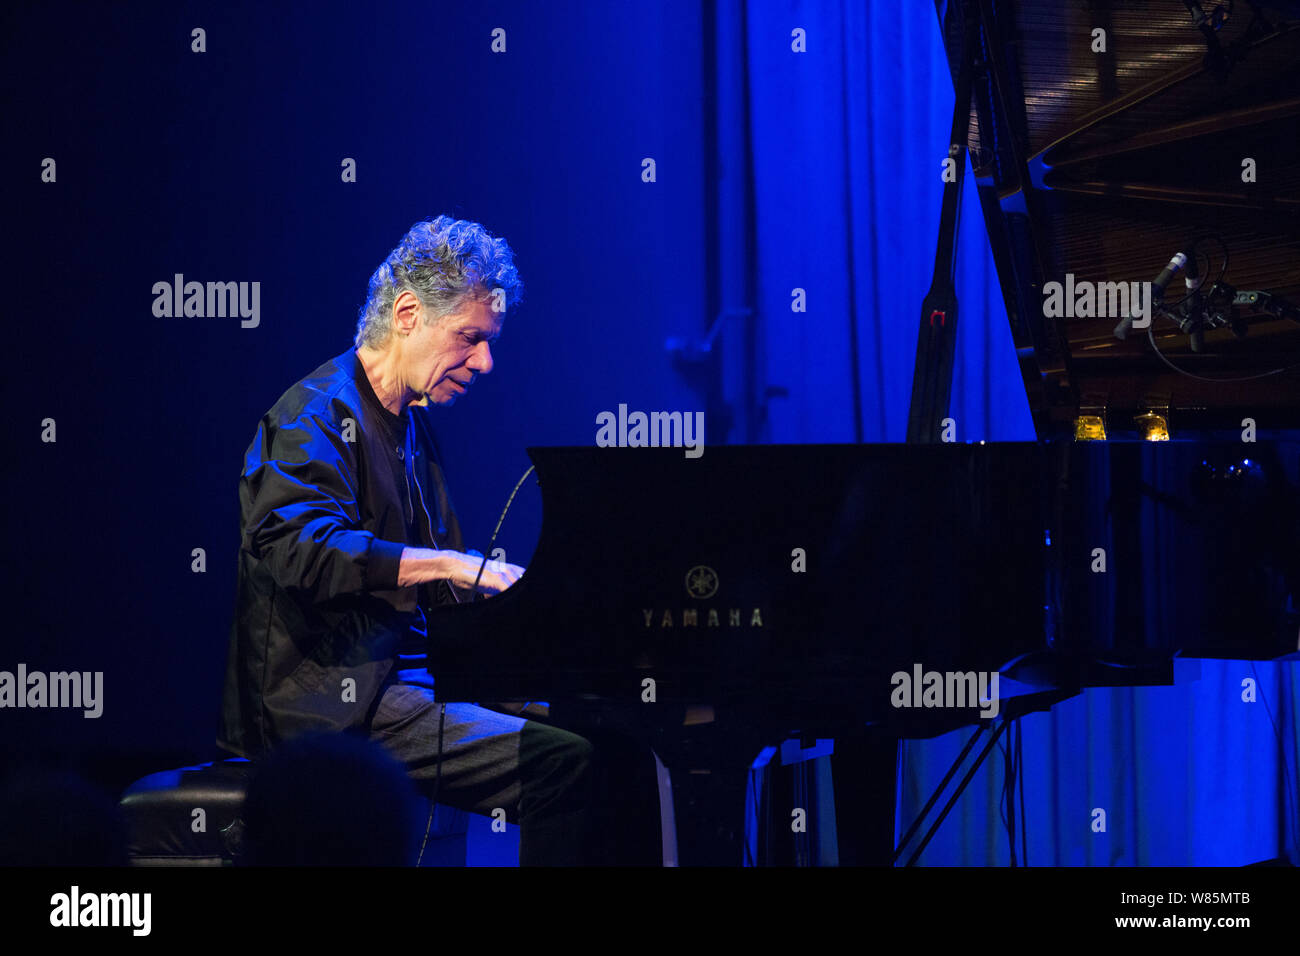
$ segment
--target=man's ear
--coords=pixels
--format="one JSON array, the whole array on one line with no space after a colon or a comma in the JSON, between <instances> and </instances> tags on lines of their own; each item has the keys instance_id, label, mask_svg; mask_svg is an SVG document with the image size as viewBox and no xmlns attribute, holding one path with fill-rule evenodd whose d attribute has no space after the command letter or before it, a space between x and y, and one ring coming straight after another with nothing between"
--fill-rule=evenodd
<instances>
[{"instance_id":1,"label":"man's ear","mask_svg":"<svg viewBox=\"0 0 1300 956\"><path fill-rule=\"evenodd\" d=\"M395 298L393 306L393 314L394 330L400 335L408 335L414 331L421 319L422 306L417 296L408 290L404 290Z\"/></svg>"}]
</instances>

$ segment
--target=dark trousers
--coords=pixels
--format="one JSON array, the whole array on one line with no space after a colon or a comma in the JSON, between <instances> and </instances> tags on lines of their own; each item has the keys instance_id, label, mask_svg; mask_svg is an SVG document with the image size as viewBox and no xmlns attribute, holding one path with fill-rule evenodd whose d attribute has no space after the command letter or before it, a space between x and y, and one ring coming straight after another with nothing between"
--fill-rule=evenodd
<instances>
[{"instance_id":1,"label":"dark trousers","mask_svg":"<svg viewBox=\"0 0 1300 956\"><path fill-rule=\"evenodd\" d=\"M440 804L489 816L502 809L506 820L520 826L520 865L578 865L590 860L593 791L593 747L584 737L538 721L522 719L466 703L448 703L443 727L441 775L436 798ZM432 798L438 767L439 707L432 688L396 682L385 689L374 712L371 737L403 763L425 797Z\"/></svg>"}]
</instances>

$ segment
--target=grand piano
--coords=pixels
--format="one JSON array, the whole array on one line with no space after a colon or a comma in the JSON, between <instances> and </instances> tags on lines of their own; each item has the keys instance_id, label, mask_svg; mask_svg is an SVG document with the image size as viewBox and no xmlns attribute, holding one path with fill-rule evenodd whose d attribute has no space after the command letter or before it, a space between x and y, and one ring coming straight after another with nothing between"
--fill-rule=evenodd
<instances>
[{"instance_id":1,"label":"grand piano","mask_svg":"<svg viewBox=\"0 0 1300 956\"><path fill-rule=\"evenodd\" d=\"M959 293L951 283L961 179L945 187L933 286L922 305L907 445L710 446L698 460L671 448L530 448L544 513L540 540L524 578L498 597L429 611L430 664L443 700L551 702L553 714L614 729L653 750L670 782L671 858L683 864L743 864L745 784L755 756L788 740L929 737L967 725L988 736L980 760L1009 721L1095 686L1171 684L1177 656L1272 660L1298 653L1300 565L1300 199L1300 28L1295 3L1239 4L1231 20L1192 3L1063 4L1025 0L937 0L936 9L957 90L952 155L969 153L1039 441L993 444L944 441ZM1055 317L1043 306L1047 284L1069 275L1099 281L1165 280L1148 331L1111 317ZM1089 46L1099 25L1120 54L1098 58ZM1268 181L1243 182L1241 157L1269 170Z\"/></svg>"}]
</instances>

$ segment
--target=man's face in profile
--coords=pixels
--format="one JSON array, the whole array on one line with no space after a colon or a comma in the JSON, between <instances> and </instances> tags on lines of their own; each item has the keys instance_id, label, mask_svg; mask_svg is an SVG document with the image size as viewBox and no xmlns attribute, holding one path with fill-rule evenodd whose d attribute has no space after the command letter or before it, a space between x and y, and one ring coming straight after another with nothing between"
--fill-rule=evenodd
<instances>
[{"instance_id":1,"label":"man's face in profile","mask_svg":"<svg viewBox=\"0 0 1300 956\"><path fill-rule=\"evenodd\" d=\"M502 324L502 313L493 312L488 302L471 301L458 312L449 314L429 326L421 319L408 337L404 354L408 387L433 404L450 406L463 394L480 374L489 374L494 364L490 347L500 336Z\"/></svg>"}]
</instances>

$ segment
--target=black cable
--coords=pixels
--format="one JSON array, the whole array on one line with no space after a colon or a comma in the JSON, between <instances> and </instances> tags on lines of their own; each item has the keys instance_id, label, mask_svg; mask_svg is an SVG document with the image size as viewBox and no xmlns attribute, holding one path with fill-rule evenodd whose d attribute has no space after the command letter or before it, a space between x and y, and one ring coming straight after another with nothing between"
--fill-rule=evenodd
<instances>
[{"instance_id":1,"label":"black cable","mask_svg":"<svg viewBox=\"0 0 1300 956\"><path fill-rule=\"evenodd\" d=\"M1163 363L1176 372L1189 378L1212 383L1232 383L1256 380L1284 373L1300 367L1299 363L1250 376L1217 378L1198 375L1187 371L1177 366L1166 357L1155 343L1153 332L1153 324L1147 327L1149 341L1154 352Z\"/></svg>"},{"instance_id":2,"label":"black cable","mask_svg":"<svg viewBox=\"0 0 1300 956\"><path fill-rule=\"evenodd\" d=\"M899 809L903 806L903 798L906 786L905 774L907 770L906 757L906 739L898 739L895 749L896 762L895 771L894 798L896 810L893 831L894 856L890 864L896 866L903 847L897 844L900 834Z\"/></svg>"},{"instance_id":3,"label":"black cable","mask_svg":"<svg viewBox=\"0 0 1300 956\"><path fill-rule=\"evenodd\" d=\"M1008 749L1011 754L1011 778L1006 785L1008 812L1007 816L1011 826L1011 866L1021 866L1021 857L1015 847L1015 782L1021 778L1021 759L1015 751L1015 745L1008 740ZM1018 734L1021 729L1021 722L1016 718L1011 723L1011 734Z\"/></svg>"},{"instance_id":4,"label":"black cable","mask_svg":"<svg viewBox=\"0 0 1300 956\"><path fill-rule=\"evenodd\" d=\"M1004 759L1004 771L1000 804L1000 814L1008 837L1009 865L1013 867L1018 866L1015 842L1015 782L1018 772L1014 756L1013 735L1018 725L1018 721L1012 719L1009 723L1009 731L1005 736L1005 744L999 740L999 747Z\"/></svg>"},{"instance_id":5,"label":"black cable","mask_svg":"<svg viewBox=\"0 0 1300 956\"><path fill-rule=\"evenodd\" d=\"M435 775L435 782L431 802L430 812L424 837L415 866L419 867L431 828L432 822L436 808L441 776L446 703L442 702L440 706L440 713L438 737L437 760Z\"/></svg>"},{"instance_id":6,"label":"black cable","mask_svg":"<svg viewBox=\"0 0 1300 956\"><path fill-rule=\"evenodd\" d=\"M472 588L473 594L472 600L478 600L478 586L483 572L505 516L519 489L530 473L534 470L534 466L530 465L512 491L502 511L491 537Z\"/></svg>"},{"instance_id":7,"label":"black cable","mask_svg":"<svg viewBox=\"0 0 1300 956\"><path fill-rule=\"evenodd\" d=\"M1016 733L1016 743L1015 747L1017 764L1021 767L1021 771L1018 775L1020 801L1021 853L1022 866L1028 867L1027 839L1026 834L1024 788L1023 758L1022 745L1022 728L1017 720Z\"/></svg>"},{"instance_id":8,"label":"black cable","mask_svg":"<svg viewBox=\"0 0 1300 956\"><path fill-rule=\"evenodd\" d=\"M1003 741L999 739L998 748L1004 760L1004 771L999 798L999 814L1004 830L1009 830L1009 825L1007 814L1007 782L1011 772L1010 757Z\"/></svg>"},{"instance_id":9,"label":"black cable","mask_svg":"<svg viewBox=\"0 0 1300 956\"><path fill-rule=\"evenodd\" d=\"M1008 832L1010 861L1011 866L1028 866L1025 814L1022 727L1019 717L1010 721L1006 748L999 742L999 748L1003 754L1005 766L1000 813L1004 827ZM1020 843L1018 852L1016 842L1016 820L1018 816L1020 826ZM1016 808L1017 790L1019 794L1019 809Z\"/></svg>"}]
</instances>

